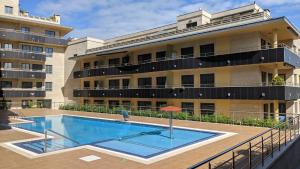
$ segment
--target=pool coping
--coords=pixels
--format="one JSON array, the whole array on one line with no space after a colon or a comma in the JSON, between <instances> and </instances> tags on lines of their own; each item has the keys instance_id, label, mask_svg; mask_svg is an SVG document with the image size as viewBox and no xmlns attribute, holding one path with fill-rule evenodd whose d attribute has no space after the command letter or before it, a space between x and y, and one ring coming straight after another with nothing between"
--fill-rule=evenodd
<instances>
[{"instance_id":1,"label":"pool coping","mask_svg":"<svg viewBox=\"0 0 300 169\"><path fill-rule=\"evenodd\" d=\"M0 146L4 147L15 152L24 156L31 159L43 157L51 155L63 153L83 149L87 149L98 152L130 160L144 164L148 165L183 153L209 144L236 135L237 133L221 131L196 128L185 127L179 126L172 126L175 128L189 130L199 131L206 132L215 133L220 134L214 137L192 143L174 149L154 156L149 158L145 158L130 154L121 152L116 150L112 150L105 148L98 147L93 145L84 145L55 151L41 154L35 153L31 151L27 150L16 145L15 144L26 142L42 140L44 139L44 134L15 127L12 127L12 129L17 131L22 132L36 136L38 138L20 140L1 143L0 142ZM110 121L123 122L119 120L106 118L77 115L63 114L59 114L57 115L35 116L30 116L25 118L39 117L62 116L69 116L86 118L104 120ZM157 126L164 127L170 127L167 125L154 123L150 123L135 121L126 121L129 123L133 123L137 124ZM9 124L17 124L28 123L33 122L29 120L19 119L22 122L15 122ZM49 136L48 138L54 138Z\"/></svg>"}]
</instances>

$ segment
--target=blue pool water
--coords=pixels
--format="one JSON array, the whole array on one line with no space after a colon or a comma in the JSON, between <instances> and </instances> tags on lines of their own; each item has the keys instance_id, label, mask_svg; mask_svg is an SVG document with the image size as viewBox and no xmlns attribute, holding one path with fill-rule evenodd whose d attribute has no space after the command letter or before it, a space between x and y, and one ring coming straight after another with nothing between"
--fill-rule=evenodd
<instances>
[{"instance_id":1,"label":"blue pool water","mask_svg":"<svg viewBox=\"0 0 300 169\"><path fill-rule=\"evenodd\" d=\"M169 128L160 126L153 125L132 123L126 122L97 119L63 115L58 116L35 117L25 118L27 120L33 121L33 123L16 124L15 127L44 134L45 129L49 129L65 136L69 138L68 139L61 137L54 133L48 132L49 136L50 135L55 137L47 140L47 152L70 148L85 145L90 145L101 148L145 158L149 158L172 150L196 143L221 135L220 133L216 133L203 131L184 129L178 128L174 128L173 133L173 139L169 139ZM45 143L44 140L38 140L36 141L17 143L15 145L30 151L40 154L45 152L44 148Z\"/></svg>"}]
</instances>

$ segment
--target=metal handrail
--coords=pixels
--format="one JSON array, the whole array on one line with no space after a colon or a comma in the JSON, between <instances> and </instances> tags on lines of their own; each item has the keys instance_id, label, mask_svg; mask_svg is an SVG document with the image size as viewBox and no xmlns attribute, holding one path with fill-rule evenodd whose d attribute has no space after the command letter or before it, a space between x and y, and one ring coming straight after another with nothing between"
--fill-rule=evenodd
<instances>
[{"instance_id":1,"label":"metal handrail","mask_svg":"<svg viewBox=\"0 0 300 169\"><path fill-rule=\"evenodd\" d=\"M72 139L66 136L54 131L50 129L46 129L44 133L45 137L44 138L44 151L47 152L47 147L48 133L49 132L53 133L60 136L61 137L62 137L78 145L80 145L80 143L75 140Z\"/></svg>"},{"instance_id":2,"label":"metal handrail","mask_svg":"<svg viewBox=\"0 0 300 169\"><path fill-rule=\"evenodd\" d=\"M268 158L270 155L273 159L274 153L274 135L278 134L278 149L280 152L282 143L281 141L282 139L280 135L281 130L279 125L265 131L240 143L215 155L205 160L191 166L187 169L195 169L202 166L206 164L208 164L208 168L211 169L212 167L211 162L216 159L228 153L232 152L233 154L232 158L229 159L225 161L218 165L218 167L219 167L231 161L234 169L235 155L234 150L248 143L249 145L249 167L252 168L252 157L251 152L253 151L252 148L258 145L260 150L261 148L261 155L260 153L261 163L263 167L264 165L265 158ZM296 135L299 135L299 123L300 115L297 114L296 116L292 118L292 121L293 125L291 129L290 127L290 137L289 135L290 140L288 141L292 141L292 137L296 138ZM270 143L271 149L271 154L266 156L265 157L264 146L264 141L269 140L267 139L271 139ZM285 147L287 144L287 136L286 125L284 130L285 134L283 139L285 140L284 143ZM261 141L256 143L255 145L252 145L251 142L258 138L261 138ZM266 134L270 132L270 136L264 137L265 133ZM274 133L273 134L273 130L278 130L279 131ZM292 130L294 130L294 134L293 136ZM295 125L295 120L297 120ZM296 132L297 129L297 134Z\"/></svg>"},{"instance_id":3,"label":"metal handrail","mask_svg":"<svg viewBox=\"0 0 300 169\"><path fill-rule=\"evenodd\" d=\"M187 169L194 169L208 163L208 162L213 160L227 153L232 151L237 148L245 144L250 142L255 139L260 137L269 132L273 130L273 128L272 128L270 129L269 129L261 133L246 140L236 145L221 152L205 160L190 167Z\"/></svg>"}]
</instances>

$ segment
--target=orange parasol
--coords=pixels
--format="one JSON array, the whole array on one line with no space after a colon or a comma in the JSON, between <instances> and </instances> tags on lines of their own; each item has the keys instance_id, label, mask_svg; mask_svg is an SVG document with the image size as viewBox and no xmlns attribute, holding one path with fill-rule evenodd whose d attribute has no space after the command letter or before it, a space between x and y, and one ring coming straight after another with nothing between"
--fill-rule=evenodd
<instances>
[{"instance_id":1,"label":"orange parasol","mask_svg":"<svg viewBox=\"0 0 300 169\"><path fill-rule=\"evenodd\" d=\"M171 140L173 137L173 121L172 123L173 117L173 113L176 112L176 113L181 112L182 109L180 107L170 106L166 106L168 107L164 107L160 108L160 111L165 112L166 112L170 113L169 120L170 136Z\"/></svg>"}]
</instances>

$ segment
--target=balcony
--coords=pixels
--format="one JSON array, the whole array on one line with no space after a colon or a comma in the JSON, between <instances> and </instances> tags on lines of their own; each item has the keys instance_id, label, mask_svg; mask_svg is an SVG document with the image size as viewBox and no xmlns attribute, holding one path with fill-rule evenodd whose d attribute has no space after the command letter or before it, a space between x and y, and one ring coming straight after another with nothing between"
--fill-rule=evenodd
<instances>
[{"instance_id":1,"label":"balcony","mask_svg":"<svg viewBox=\"0 0 300 169\"><path fill-rule=\"evenodd\" d=\"M238 87L213 87L191 88L186 88L182 87L174 88L149 88L127 89L114 89L116 90L108 89L92 89L74 90L73 95L75 97L95 97L122 98L147 98L182 99L225 99L229 100L233 99L242 100L295 100L300 99L300 87L292 86L248 86L250 87L243 86Z\"/></svg>"},{"instance_id":2,"label":"balcony","mask_svg":"<svg viewBox=\"0 0 300 169\"><path fill-rule=\"evenodd\" d=\"M46 93L44 89L31 89L15 88L4 88L0 90L0 96L3 97L11 98L12 97L45 97L46 95Z\"/></svg>"},{"instance_id":3,"label":"balcony","mask_svg":"<svg viewBox=\"0 0 300 169\"><path fill-rule=\"evenodd\" d=\"M46 77L46 73L43 71L26 70L14 69L1 69L0 72L0 78L18 78L23 79L21 78L38 79L45 79Z\"/></svg>"},{"instance_id":4,"label":"balcony","mask_svg":"<svg viewBox=\"0 0 300 169\"><path fill-rule=\"evenodd\" d=\"M8 40L21 41L32 42L39 43L56 45L65 46L68 44L68 40L64 39L61 37L51 37L44 34L32 33L20 32L22 31L12 29L8 29L0 28L0 39Z\"/></svg>"},{"instance_id":5,"label":"balcony","mask_svg":"<svg viewBox=\"0 0 300 169\"><path fill-rule=\"evenodd\" d=\"M258 50L250 50L245 52L241 52L225 54L209 56L194 57L181 59L171 59L163 60L156 62L150 62L141 64L133 65L124 65L117 67L104 67L79 71L74 72L74 78L80 78L100 76L119 75L131 74L164 71L174 70L193 69L203 68L222 67L243 65L260 64L282 62L292 65L296 67L300 67L300 57L284 46L279 48Z\"/></svg>"},{"instance_id":6,"label":"balcony","mask_svg":"<svg viewBox=\"0 0 300 169\"><path fill-rule=\"evenodd\" d=\"M45 62L46 58L46 54L44 53L37 53L26 51L21 50L17 49L4 49L0 48L0 59L3 58L8 59L12 59L29 60Z\"/></svg>"}]
</instances>

